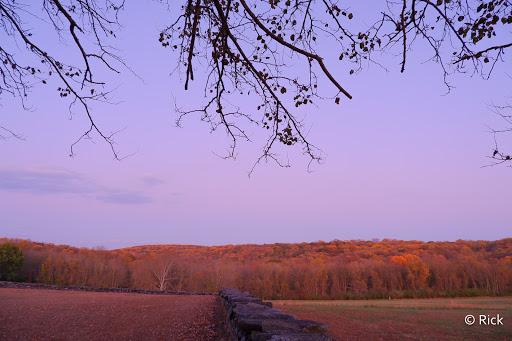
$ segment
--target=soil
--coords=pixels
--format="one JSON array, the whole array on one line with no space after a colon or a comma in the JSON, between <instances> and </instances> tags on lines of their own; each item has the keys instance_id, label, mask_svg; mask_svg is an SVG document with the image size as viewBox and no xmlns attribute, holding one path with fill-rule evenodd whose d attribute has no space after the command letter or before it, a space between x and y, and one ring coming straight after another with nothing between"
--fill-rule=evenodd
<instances>
[{"instance_id":1,"label":"soil","mask_svg":"<svg viewBox=\"0 0 512 341\"><path fill-rule=\"evenodd\" d=\"M0 340L162 340L183 341L194 340L216 341L225 339L220 297L215 295L202 296L196 295L153 295L130 293L96 292L49 290L32 290L12 288L0 288Z\"/></svg>"}]
</instances>

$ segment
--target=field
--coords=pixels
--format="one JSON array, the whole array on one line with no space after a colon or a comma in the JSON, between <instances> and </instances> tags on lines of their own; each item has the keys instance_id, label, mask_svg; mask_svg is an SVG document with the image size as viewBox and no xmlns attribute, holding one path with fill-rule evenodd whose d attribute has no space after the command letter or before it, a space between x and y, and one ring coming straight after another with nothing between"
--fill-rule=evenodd
<instances>
[{"instance_id":1,"label":"field","mask_svg":"<svg viewBox=\"0 0 512 341\"><path fill-rule=\"evenodd\" d=\"M73 339L88 340L136 340L213 341L225 339L218 296L183 296L53 290L40 290L0 288L0 340L69 340ZM295 315L298 319L309 319L325 323L329 326L329 336L338 340L512 340L512 297L502 298L473 298L343 301L273 301L274 307ZM500 315L503 325L479 325L479 315L494 317ZM466 315L473 315L478 318L474 325L468 326L465 322Z\"/></svg>"},{"instance_id":2,"label":"field","mask_svg":"<svg viewBox=\"0 0 512 341\"><path fill-rule=\"evenodd\" d=\"M0 340L169 340L184 341L207 340L219 340L222 334L218 321L220 314L219 296L181 296L69 291L0 288Z\"/></svg>"},{"instance_id":3,"label":"field","mask_svg":"<svg viewBox=\"0 0 512 341\"><path fill-rule=\"evenodd\" d=\"M328 335L337 340L512 340L512 298L506 298L471 298L437 299L383 300L348 301L273 301L274 307L294 315L298 318L316 320L329 325L329 331ZM479 325L479 315L488 315L492 318L499 314L503 319L503 325ZM465 317L470 314L478 318L473 325L469 326L465 323Z\"/></svg>"}]
</instances>

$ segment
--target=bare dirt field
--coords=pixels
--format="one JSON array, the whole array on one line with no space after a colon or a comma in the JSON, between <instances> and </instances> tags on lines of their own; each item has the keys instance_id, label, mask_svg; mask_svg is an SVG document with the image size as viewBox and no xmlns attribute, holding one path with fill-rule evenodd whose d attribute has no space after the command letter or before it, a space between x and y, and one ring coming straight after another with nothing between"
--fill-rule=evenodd
<instances>
[{"instance_id":1,"label":"bare dirt field","mask_svg":"<svg viewBox=\"0 0 512 341\"><path fill-rule=\"evenodd\" d=\"M329 329L328 336L340 341L345 340L512 340L512 298L506 298L473 298L439 299L390 300L345 301L273 301L274 307L280 309L301 319L310 319L322 322L328 325ZM479 325L479 314L495 318L498 313L503 319L503 325ZM467 325L464 318L468 315L474 315L477 319L473 325Z\"/></svg>"},{"instance_id":2,"label":"bare dirt field","mask_svg":"<svg viewBox=\"0 0 512 341\"><path fill-rule=\"evenodd\" d=\"M220 301L218 296L195 296L153 295L122 293L40 290L0 288L0 340L174 340L178 341L221 340L223 336Z\"/></svg>"}]
</instances>

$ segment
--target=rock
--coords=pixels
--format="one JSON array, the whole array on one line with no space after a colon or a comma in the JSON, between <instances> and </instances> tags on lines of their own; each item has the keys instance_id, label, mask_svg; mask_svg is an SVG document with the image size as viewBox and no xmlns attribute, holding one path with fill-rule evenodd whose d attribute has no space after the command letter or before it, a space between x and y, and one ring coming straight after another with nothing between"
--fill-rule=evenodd
<instances>
[{"instance_id":1,"label":"rock","mask_svg":"<svg viewBox=\"0 0 512 341\"><path fill-rule=\"evenodd\" d=\"M239 305L233 308L233 312L237 317L242 318L267 319L279 319L288 320L295 319L295 317L284 313L278 309L270 308L265 305L253 303L246 303L248 304Z\"/></svg>"},{"instance_id":2,"label":"rock","mask_svg":"<svg viewBox=\"0 0 512 341\"><path fill-rule=\"evenodd\" d=\"M264 321L260 319L240 319L237 321L237 325L239 329L248 334L252 333L254 331L260 332L263 331L263 323Z\"/></svg>"},{"instance_id":3,"label":"rock","mask_svg":"<svg viewBox=\"0 0 512 341\"><path fill-rule=\"evenodd\" d=\"M323 324L324 323L308 320L295 320L294 323L295 323L301 328L305 329L310 333L325 333L329 330L328 329L327 325Z\"/></svg>"},{"instance_id":4,"label":"rock","mask_svg":"<svg viewBox=\"0 0 512 341\"><path fill-rule=\"evenodd\" d=\"M276 320L270 319L268 320L264 320L262 324L262 331L269 333L274 332L279 332L298 333L303 332L303 328L295 323L295 320Z\"/></svg>"},{"instance_id":5,"label":"rock","mask_svg":"<svg viewBox=\"0 0 512 341\"><path fill-rule=\"evenodd\" d=\"M308 320L298 320L292 315L286 314L280 310L272 308L271 302L263 302L261 299L253 297L249 292L242 292L233 288L219 290L219 294L222 299L228 330L232 341L265 341L269 340L282 341L300 341L304 340L319 341L334 341L331 338L324 334L327 330L327 326L319 322Z\"/></svg>"}]
</instances>

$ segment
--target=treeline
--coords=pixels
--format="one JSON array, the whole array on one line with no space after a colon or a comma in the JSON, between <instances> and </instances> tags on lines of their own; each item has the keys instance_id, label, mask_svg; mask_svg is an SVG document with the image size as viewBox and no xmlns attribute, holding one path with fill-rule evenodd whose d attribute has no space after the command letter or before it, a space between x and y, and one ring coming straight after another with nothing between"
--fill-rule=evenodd
<instances>
[{"instance_id":1,"label":"treeline","mask_svg":"<svg viewBox=\"0 0 512 341\"><path fill-rule=\"evenodd\" d=\"M230 245L213 247L174 245L144 246L109 251L33 242L26 240L3 238L0 243L10 242L22 249L24 261L18 278L24 281L50 284L104 287L127 287L148 289L207 292L214 292L225 287L237 287L264 299L338 299L440 297L498 295L512 295L512 238L493 241L428 242L391 240L357 241L340 241L291 244L245 245Z\"/></svg>"}]
</instances>

